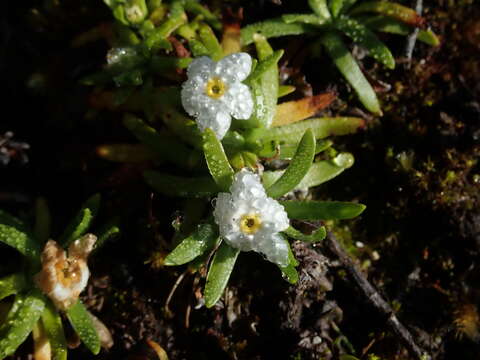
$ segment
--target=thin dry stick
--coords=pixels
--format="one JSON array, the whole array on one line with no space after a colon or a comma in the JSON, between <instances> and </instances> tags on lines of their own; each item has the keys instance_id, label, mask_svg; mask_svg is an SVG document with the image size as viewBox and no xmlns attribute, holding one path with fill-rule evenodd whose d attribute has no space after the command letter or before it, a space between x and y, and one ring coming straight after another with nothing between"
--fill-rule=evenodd
<instances>
[{"instance_id":1,"label":"thin dry stick","mask_svg":"<svg viewBox=\"0 0 480 360\"><path fill-rule=\"evenodd\" d=\"M381 313L385 316L387 323L392 329L395 334L398 335L405 346L418 360L430 359L429 355L424 352L416 344L407 328L401 324L390 305L386 302L370 283L360 269L343 249L333 234L329 233L324 243L329 250L338 258L342 265L367 299L367 301Z\"/></svg>"},{"instance_id":2,"label":"thin dry stick","mask_svg":"<svg viewBox=\"0 0 480 360\"><path fill-rule=\"evenodd\" d=\"M405 65L407 69L410 68L413 52L418 35L419 31L419 29L417 26L414 30L407 38L405 49L405 55L407 59L407 61ZM416 0L415 10L419 16L420 14L421 16L423 9L423 0Z\"/></svg>"}]
</instances>

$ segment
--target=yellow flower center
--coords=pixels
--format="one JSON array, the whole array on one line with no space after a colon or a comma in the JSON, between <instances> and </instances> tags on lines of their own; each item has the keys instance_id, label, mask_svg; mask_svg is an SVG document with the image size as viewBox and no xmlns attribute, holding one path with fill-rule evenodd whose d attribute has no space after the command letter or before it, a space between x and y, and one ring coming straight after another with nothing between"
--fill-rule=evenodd
<instances>
[{"instance_id":1,"label":"yellow flower center","mask_svg":"<svg viewBox=\"0 0 480 360\"><path fill-rule=\"evenodd\" d=\"M219 77L215 77L208 80L205 90L205 92L208 96L212 98L217 99L223 96L226 90L226 85Z\"/></svg>"},{"instance_id":2,"label":"yellow flower center","mask_svg":"<svg viewBox=\"0 0 480 360\"><path fill-rule=\"evenodd\" d=\"M246 214L241 217L240 222L240 229L244 234L248 234L249 235L254 234L260 229L261 225L261 220L259 216L255 214Z\"/></svg>"},{"instance_id":3,"label":"yellow flower center","mask_svg":"<svg viewBox=\"0 0 480 360\"><path fill-rule=\"evenodd\" d=\"M57 277L59 281L63 286L68 287L79 282L80 280L80 274L81 270L79 265L76 260L71 261L67 260L65 261L61 261L57 262L55 266L57 274Z\"/></svg>"}]
</instances>

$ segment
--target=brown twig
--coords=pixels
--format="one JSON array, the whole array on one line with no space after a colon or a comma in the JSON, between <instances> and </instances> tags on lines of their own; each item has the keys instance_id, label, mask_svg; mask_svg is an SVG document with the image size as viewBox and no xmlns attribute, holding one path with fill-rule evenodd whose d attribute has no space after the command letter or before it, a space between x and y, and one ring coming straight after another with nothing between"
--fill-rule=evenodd
<instances>
[{"instance_id":1,"label":"brown twig","mask_svg":"<svg viewBox=\"0 0 480 360\"><path fill-rule=\"evenodd\" d=\"M406 61L405 66L408 70L410 68L413 52L418 35L419 31L420 30L417 26L407 38L405 49L405 55L407 59L407 63ZM415 10L419 16L422 14L423 8L423 0L415 0Z\"/></svg>"},{"instance_id":2,"label":"brown twig","mask_svg":"<svg viewBox=\"0 0 480 360\"><path fill-rule=\"evenodd\" d=\"M324 244L338 259L349 275L354 281L368 301L379 312L385 316L387 323L391 328L395 334L399 336L405 347L414 355L416 359L421 360L430 359L429 355L420 349L420 348L415 342L408 329L403 325L399 321L390 305L382 297L375 289L367 279L358 266L344 250L338 242L333 234L329 232Z\"/></svg>"}]
</instances>

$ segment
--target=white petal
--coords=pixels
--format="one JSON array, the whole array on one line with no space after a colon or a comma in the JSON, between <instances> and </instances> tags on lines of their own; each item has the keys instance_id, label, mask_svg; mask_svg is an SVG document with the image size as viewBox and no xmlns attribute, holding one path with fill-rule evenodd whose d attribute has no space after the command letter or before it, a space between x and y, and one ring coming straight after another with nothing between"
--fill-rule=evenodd
<instances>
[{"instance_id":1,"label":"white petal","mask_svg":"<svg viewBox=\"0 0 480 360\"><path fill-rule=\"evenodd\" d=\"M182 86L181 94L181 98L182 104L186 112L191 116L197 116L201 112L203 108L207 107L212 103L212 99L205 94L205 82L198 77L194 77L185 82Z\"/></svg>"},{"instance_id":2,"label":"white petal","mask_svg":"<svg viewBox=\"0 0 480 360\"><path fill-rule=\"evenodd\" d=\"M215 68L215 74L225 79L229 83L237 82L245 80L251 71L252 63L252 59L250 55L246 53L241 52L232 54L225 57L218 62Z\"/></svg>"},{"instance_id":3,"label":"white petal","mask_svg":"<svg viewBox=\"0 0 480 360\"><path fill-rule=\"evenodd\" d=\"M204 79L204 81L208 81L208 79L214 71L215 67L215 63L209 57L205 56L200 56L202 57L195 58L190 64L187 69L187 75L189 79L198 76Z\"/></svg>"},{"instance_id":4,"label":"white petal","mask_svg":"<svg viewBox=\"0 0 480 360\"><path fill-rule=\"evenodd\" d=\"M197 124L199 128L202 132L207 128L212 129L215 133L218 139L220 140L224 137L230 126L231 122L231 116L227 112L215 109L215 111L208 110L200 112L197 119Z\"/></svg>"},{"instance_id":5,"label":"white petal","mask_svg":"<svg viewBox=\"0 0 480 360\"><path fill-rule=\"evenodd\" d=\"M289 262L288 255L288 245L285 239L281 235L277 234L273 234L270 238L258 243L256 250L260 252L266 256L268 260L282 267L287 266Z\"/></svg>"},{"instance_id":6,"label":"white petal","mask_svg":"<svg viewBox=\"0 0 480 360\"><path fill-rule=\"evenodd\" d=\"M231 115L237 119L249 119L252 115L254 103L253 102L253 98L250 90L248 86L244 84L240 83L233 83L228 89L222 101L230 108Z\"/></svg>"}]
</instances>

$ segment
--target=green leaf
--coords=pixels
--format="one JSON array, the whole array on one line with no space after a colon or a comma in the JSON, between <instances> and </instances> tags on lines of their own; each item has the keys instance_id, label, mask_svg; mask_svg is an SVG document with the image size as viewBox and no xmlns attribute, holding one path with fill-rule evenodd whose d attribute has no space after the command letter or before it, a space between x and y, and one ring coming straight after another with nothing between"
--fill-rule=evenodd
<instances>
[{"instance_id":1,"label":"green leaf","mask_svg":"<svg viewBox=\"0 0 480 360\"><path fill-rule=\"evenodd\" d=\"M341 174L346 169L353 165L354 159L352 155L348 153L341 153L333 160L326 160L313 163L309 170L305 176L295 189L306 189L317 186L330 180ZM262 181L266 189L267 188L280 178L284 172L284 170L279 170L277 171L265 171L262 176Z\"/></svg>"},{"instance_id":2,"label":"green leaf","mask_svg":"<svg viewBox=\"0 0 480 360\"><path fill-rule=\"evenodd\" d=\"M309 220L327 220L348 219L353 218L361 214L365 210L366 206L362 204L345 202L327 201L280 201L281 205L283 205L290 219Z\"/></svg>"},{"instance_id":3,"label":"green leaf","mask_svg":"<svg viewBox=\"0 0 480 360\"><path fill-rule=\"evenodd\" d=\"M335 64L342 74L351 85L362 103L370 112L377 114L381 114L380 105L373 89L363 74L357 63L344 44L342 38L336 32L331 31L324 34L320 41L322 43Z\"/></svg>"},{"instance_id":4,"label":"green leaf","mask_svg":"<svg viewBox=\"0 0 480 360\"><path fill-rule=\"evenodd\" d=\"M251 142L261 140L262 142L275 141L280 141L281 144L286 143L294 144L299 142L306 130L312 129L316 139L323 139L330 136L337 136L351 134L364 127L365 123L363 119L352 117L340 117L332 118L327 117L323 118L315 118L304 120L300 122L283 126L271 128L266 131L262 130L252 132L247 140Z\"/></svg>"},{"instance_id":5,"label":"green leaf","mask_svg":"<svg viewBox=\"0 0 480 360\"><path fill-rule=\"evenodd\" d=\"M166 21L149 33L147 38L145 41L146 46L150 49L159 47L163 41L166 41L169 35L188 20L183 8L182 1L177 0L172 2L170 9L170 13Z\"/></svg>"},{"instance_id":6,"label":"green leaf","mask_svg":"<svg viewBox=\"0 0 480 360\"><path fill-rule=\"evenodd\" d=\"M329 6L333 17L337 17L339 14L347 12L350 7L355 4L357 0L330 0Z\"/></svg>"},{"instance_id":7,"label":"green leaf","mask_svg":"<svg viewBox=\"0 0 480 360\"><path fill-rule=\"evenodd\" d=\"M5 212L0 209L0 241L14 248L34 263L38 262L40 254L40 247L33 235L21 221Z\"/></svg>"},{"instance_id":8,"label":"green leaf","mask_svg":"<svg viewBox=\"0 0 480 360\"><path fill-rule=\"evenodd\" d=\"M207 56L209 56L209 52L205 45L200 41L194 38L188 40L189 47L194 57Z\"/></svg>"},{"instance_id":9,"label":"green leaf","mask_svg":"<svg viewBox=\"0 0 480 360\"><path fill-rule=\"evenodd\" d=\"M389 49L379 40L375 34L364 25L351 18L340 16L334 23L336 28L343 32L357 43L366 49L372 57L383 64L390 69L395 69L395 60Z\"/></svg>"},{"instance_id":10,"label":"green leaf","mask_svg":"<svg viewBox=\"0 0 480 360\"><path fill-rule=\"evenodd\" d=\"M16 274L9 275L0 279L0 300L1 300L11 295L16 294L20 292L25 289L27 285L26 283L25 276L21 273L14 273Z\"/></svg>"},{"instance_id":11,"label":"green leaf","mask_svg":"<svg viewBox=\"0 0 480 360\"><path fill-rule=\"evenodd\" d=\"M191 151L173 136L163 133L159 133L153 128L149 126L139 118L131 115L125 115L123 122L126 128L130 130L137 139L148 147L151 151L159 156L159 157L179 166L185 168L193 168Z\"/></svg>"},{"instance_id":12,"label":"green leaf","mask_svg":"<svg viewBox=\"0 0 480 360\"><path fill-rule=\"evenodd\" d=\"M267 38L277 37L291 35L299 35L304 33L313 32L316 30L313 26L301 23L292 23L288 24L284 22L281 18L276 18L249 25L241 29L241 39L244 46L251 44L254 40L254 34L260 34Z\"/></svg>"},{"instance_id":13,"label":"green leaf","mask_svg":"<svg viewBox=\"0 0 480 360\"><path fill-rule=\"evenodd\" d=\"M52 360L67 360L67 343L65 337L61 316L60 315L51 301L47 301L46 305L41 317L42 322L51 347L52 355Z\"/></svg>"},{"instance_id":14,"label":"green leaf","mask_svg":"<svg viewBox=\"0 0 480 360\"><path fill-rule=\"evenodd\" d=\"M185 10L192 13L197 15L201 15L205 21L209 23L213 28L220 31L222 28L222 24L215 15L206 8L196 0L186 0L184 3Z\"/></svg>"},{"instance_id":15,"label":"green leaf","mask_svg":"<svg viewBox=\"0 0 480 360\"><path fill-rule=\"evenodd\" d=\"M284 173L273 185L266 189L268 196L275 198L280 197L293 189L297 186L307 173L312 164L315 153L315 138L312 130L308 129L305 133L300 142L295 155Z\"/></svg>"},{"instance_id":16,"label":"green leaf","mask_svg":"<svg viewBox=\"0 0 480 360\"><path fill-rule=\"evenodd\" d=\"M276 68L278 62L283 55L284 51L282 50L276 50L273 54L269 55L255 67L254 71L251 73L246 81L249 82L253 82L260 79L266 72Z\"/></svg>"},{"instance_id":17,"label":"green leaf","mask_svg":"<svg viewBox=\"0 0 480 360\"><path fill-rule=\"evenodd\" d=\"M34 233L36 238L40 244L44 244L49 238L50 234L51 220L49 208L45 198L41 197L36 199L35 208L35 220Z\"/></svg>"},{"instance_id":18,"label":"green leaf","mask_svg":"<svg viewBox=\"0 0 480 360\"><path fill-rule=\"evenodd\" d=\"M378 16L365 16L358 19L358 21L362 22L366 26L378 31L394 34L407 36L413 31L412 27L404 23L389 17L380 15ZM440 45L440 40L434 32L430 30L420 30L418 34L418 40L432 46L436 46Z\"/></svg>"},{"instance_id":19,"label":"green leaf","mask_svg":"<svg viewBox=\"0 0 480 360\"><path fill-rule=\"evenodd\" d=\"M288 253L289 263L288 265L283 267L279 266L280 270L281 270L284 277L288 282L292 284L296 284L298 282L299 278L298 272L296 271L295 267L298 266L298 262L295 258L293 253L291 249L290 243L285 239L284 240L288 247Z\"/></svg>"},{"instance_id":20,"label":"green leaf","mask_svg":"<svg viewBox=\"0 0 480 360\"><path fill-rule=\"evenodd\" d=\"M120 234L120 230L118 226L119 220L120 219L114 219L101 228L97 233L98 235L94 250L97 250L101 248L106 242Z\"/></svg>"},{"instance_id":21,"label":"green leaf","mask_svg":"<svg viewBox=\"0 0 480 360\"><path fill-rule=\"evenodd\" d=\"M223 56L223 50L217 38L212 30L208 25L202 24L199 28L199 35L200 39L208 51L209 56L215 61L220 60Z\"/></svg>"},{"instance_id":22,"label":"green leaf","mask_svg":"<svg viewBox=\"0 0 480 360\"><path fill-rule=\"evenodd\" d=\"M313 14L284 14L286 15L282 15L282 20L286 23L288 24L293 23L301 23L315 25L320 26L326 24L327 22L325 19Z\"/></svg>"},{"instance_id":23,"label":"green leaf","mask_svg":"<svg viewBox=\"0 0 480 360\"><path fill-rule=\"evenodd\" d=\"M14 353L18 346L22 344L28 336L39 319L45 307L45 298L38 289L34 289L29 291L26 295L17 295L11 310L7 317L6 321L0 326L0 360Z\"/></svg>"},{"instance_id":24,"label":"green leaf","mask_svg":"<svg viewBox=\"0 0 480 360\"><path fill-rule=\"evenodd\" d=\"M254 107L252 115L249 120L244 120L237 123L243 127L256 127L269 128L272 122L276 111L277 98L279 83L279 76L277 62L282 55L283 51L274 52L264 36L256 35L254 39L258 57L260 61L249 80L250 87L254 102Z\"/></svg>"},{"instance_id":25,"label":"green leaf","mask_svg":"<svg viewBox=\"0 0 480 360\"><path fill-rule=\"evenodd\" d=\"M309 235L304 234L301 232L297 230L292 227L290 227L286 230L282 232L287 235L291 238L295 240L299 240L301 241L314 243L323 240L326 236L326 230L324 226L322 226Z\"/></svg>"},{"instance_id":26,"label":"green leaf","mask_svg":"<svg viewBox=\"0 0 480 360\"><path fill-rule=\"evenodd\" d=\"M152 57L150 61L150 66L152 71L160 75L165 75L165 72L171 71L175 69L183 69L187 68L193 59L189 57L184 57L180 58L171 56L161 56L157 55Z\"/></svg>"},{"instance_id":27,"label":"green leaf","mask_svg":"<svg viewBox=\"0 0 480 360\"><path fill-rule=\"evenodd\" d=\"M165 265L170 266L181 265L189 262L206 252L212 249L216 244L218 237L218 233L215 226L208 224L200 224L192 234L180 242L180 243L165 259Z\"/></svg>"},{"instance_id":28,"label":"green leaf","mask_svg":"<svg viewBox=\"0 0 480 360\"><path fill-rule=\"evenodd\" d=\"M222 191L228 191L233 179L234 172L229 162L221 143L217 138L215 132L208 127L203 134L203 149L208 168L215 182Z\"/></svg>"},{"instance_id":29,"label":"green leaf","mask_svg":"<svg viewBox=\"0 0 480 360\"><path fill-rule=\"evenodd\" d=\"M87 232L94 218L97 214L100 206L101 197L100 194L95 194L86 201L79 212L75 217L68 225L60 238L60 243L65 249L74 241L78 239Z\"/></svg>"},{"instance_id":30,"label":"green leaf","mask_svg":"<svg viewBox=\"0 0 480 360\"><path fill-rule=\"evenodd\" d=\"M361 3L350 11L349 15L355 15L368 12L372 12L377 13L391 17L403 22L412 26L419 26L424 23L424 19L419 15L412 9L399 4L387 1L366 1Z\"/></svg>"},{"instance_id":31,"label":"green leaf","mask_svg":"<svg viewBox=\"0 0 480 360\"><path fill-rule=\"evenodd\" d=\"M207 277L204 294L205 296L205 304L208 309L215 305L220 298L227 284L239 253L240 253L240 249L233 248L224 241L221 244L216 252L210 265Z\"/></svg>"},{"instance_id":32,"label":"green leaf","mask_svg":"<svg viewBox=\"0 0 480 360\"><path fill-rule=\"evenodd\" d=\"M190 198L207 197L216 195L220 190L212 178L208 177L188 178L164 174L154 171L145 171L144 176L147 183L158 192L169 197L185 197Z\"/></svg>"},{"instance_id":33,"label":"green leaf","mask_svg":"<svg viewBox=\"0 0 480 360\"><path fill-rule=\"evenodd\" d=\"M296 90L296 87L291 85L280 85L279 87L278 94L278 98L288 95L292 93Z\"/></svg>"},{"instance_id":34,"label":"green leaf","mask_svg":"<svg viewBox=\"0 0 480 360\"><path fill-rule=\"evenodd\" d=\"M317 16L318 16L324 19L330 19L331 15L327 5L327 0L308 0L308 2L310 6Z\"/></svg>"},{"instance_id":35,"label":"green leaf","mask_svg":"<svg viewBox=\"0 0 480 360\"><path fill-rule=\"evenodd\" d=\"M71 306L66 312L67 317L76 333L78 334L81 340L92 353L96 356L100 351L100 340L97 332L93 324L93 322L87 310L83 304L79 300L75 305Z\"/></svg>"}]
</instances>

